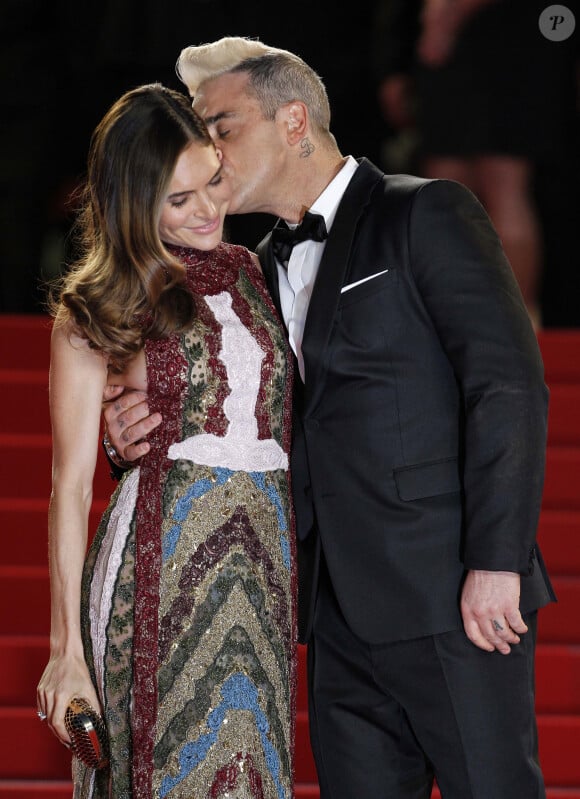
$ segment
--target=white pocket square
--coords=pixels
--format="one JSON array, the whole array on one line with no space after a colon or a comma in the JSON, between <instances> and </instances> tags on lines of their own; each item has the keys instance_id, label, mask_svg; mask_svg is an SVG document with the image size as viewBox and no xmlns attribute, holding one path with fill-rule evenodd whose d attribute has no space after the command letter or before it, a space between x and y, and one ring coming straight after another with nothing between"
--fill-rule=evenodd
<instances>
[{"instance_id":1,"label":"white pocket square","mask_svg":"<svg viewBox=\"0 0 580 799\"><path fill-rule=\"evenodd\" d=\"M364 283L380 276L387 273L390 269L386 269L382 271L369 276L362 279L358 281L346 285L341 288L341 293L344 293Z\"/></svg>"}]
</instances>

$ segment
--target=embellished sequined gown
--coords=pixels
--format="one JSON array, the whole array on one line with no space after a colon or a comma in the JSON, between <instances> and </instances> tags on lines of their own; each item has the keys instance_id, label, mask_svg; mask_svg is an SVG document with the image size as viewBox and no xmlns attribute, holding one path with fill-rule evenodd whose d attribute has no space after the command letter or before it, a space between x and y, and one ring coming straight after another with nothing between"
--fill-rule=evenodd
<instances>
[{"instance_id":1,"label":"embellished sequined gown","mask_svg":"<svg viewBox=\"0 0 580 799\"><path fill-rule=\"evenodd\" d=\"M151 451L118 485L89 550L83 578L83 632L87 659L101 698L110 742L110 767L96 773L73 760L75 799L218 799L222 797L288 799L292 796L296 671L294 535L288 472L290 433L291 364L283 329L258 270L246 249L224 243L212 252L171 248L187 267L188 284L196 300L196 320L186 333L146 343L149 406L163 414L163 425L150 437Z\"/></svg>"}]
</instances>

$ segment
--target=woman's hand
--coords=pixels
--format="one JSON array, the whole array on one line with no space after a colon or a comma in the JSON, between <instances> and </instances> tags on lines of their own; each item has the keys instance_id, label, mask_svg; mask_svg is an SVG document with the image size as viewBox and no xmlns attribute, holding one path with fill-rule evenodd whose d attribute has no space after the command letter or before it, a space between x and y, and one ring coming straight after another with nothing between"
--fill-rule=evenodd
<instances>
[{"instance_id":1,"label":"woman's hand","mask_svg":"<svg viewBox=\"0 0 580 799\"><path fill-rule=\"evenodd\" d=\"M101 712L100 704L85 661L82 657L64 655L51 657L39 682L37 690L37 708L39 712L45 714L48 725L57 738L66 746L70 747L70 739L66 730L64 722L65 712L71 700L76 697L81 697L87 700L97 711Z\"/></svg>"}]
</instances>

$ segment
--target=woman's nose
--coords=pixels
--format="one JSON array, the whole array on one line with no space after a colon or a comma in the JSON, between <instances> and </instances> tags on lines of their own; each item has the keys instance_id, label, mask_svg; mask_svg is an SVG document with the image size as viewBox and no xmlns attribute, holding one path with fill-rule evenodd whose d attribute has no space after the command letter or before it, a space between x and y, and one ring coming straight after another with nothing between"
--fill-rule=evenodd
<instances>
[{"instance_id":1,"label":"woman's nose","mask_svg":"<svg viewBox=\"0 0 580 799\"><path fill-rule=\"evenodd\" d=\"M198 201L194 210L194 216L205 219L210 218L216 215L216 206L213 200L207 195L198 195Z\"/></svg>"}]
</instances>

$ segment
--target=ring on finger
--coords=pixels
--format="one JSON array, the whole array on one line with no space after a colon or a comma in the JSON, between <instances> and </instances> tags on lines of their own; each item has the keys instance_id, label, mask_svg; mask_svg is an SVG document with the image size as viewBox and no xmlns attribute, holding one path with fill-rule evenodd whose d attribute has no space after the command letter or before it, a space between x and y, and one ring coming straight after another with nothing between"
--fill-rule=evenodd
<instances>
[{"instance_id":1,"label":"ring on finger","mask_svg":"<svg viewBox=\"0 0 580 799\"><path fill-rule=\"evenodd\" d=\"M37 715L40 720L42 721L46 720L47 716L42 710L38 709L37 711Z\"/></svg>"}]
</instances>

